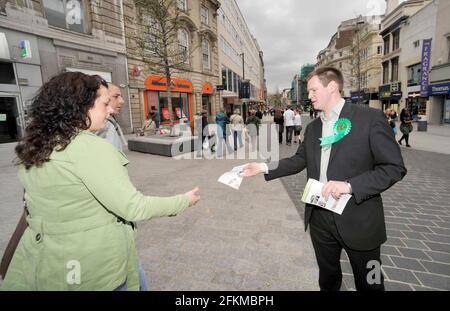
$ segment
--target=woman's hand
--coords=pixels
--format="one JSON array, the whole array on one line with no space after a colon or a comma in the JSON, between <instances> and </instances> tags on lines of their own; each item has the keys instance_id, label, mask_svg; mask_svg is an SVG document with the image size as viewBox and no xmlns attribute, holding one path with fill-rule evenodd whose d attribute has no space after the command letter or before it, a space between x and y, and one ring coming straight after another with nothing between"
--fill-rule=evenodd
<instances>
[{"instance_id":1,"label":"woman's hand","mask_svg":"<svg viewBox=\"0 0 450 311\"><path fill-rule=\"evenodd\" d=\"M197 187L192 190L186 193L186 194L189 198L189 205L190 207L194 205L200 200L200 196L196 193L199 191L199 188Z\"/></svg>"}]
</instances>

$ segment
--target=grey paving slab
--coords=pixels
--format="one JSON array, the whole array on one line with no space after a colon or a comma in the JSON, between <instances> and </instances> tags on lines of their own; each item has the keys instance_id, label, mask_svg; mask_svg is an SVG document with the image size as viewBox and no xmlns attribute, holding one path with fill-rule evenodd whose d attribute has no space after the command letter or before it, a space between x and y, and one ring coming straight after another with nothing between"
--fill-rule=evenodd
<instances>
[{"instance_id":1,"label":"grey paving slab","mask_svg":"<svg viewBox=\"0 0 450 311\"><path fill-rule=\"evenodd\" d=\"M421 264L431 273L443 275L448 276L450 276L450 264L437 263L435 262L421 261Z\"/></svg>"},{"instance_id":2,"label":"grey paving slab","mask_svg":"<svg viewBox=\"0 0 450 311\"><path fill-rule=\"evenodd\" d=\"M402 234L406 236L407 238L412 239L423 240L427 240L427 239L422 233L416 232L406 231L402 231Z\"/></svg>"},{"instance_id":3,"label":"grey paving slab","mask_svg":"<svg viewBox=\"0 0 450 311\"><path fill-rule=\"evenodd\" d=\"M402 257L394 256L389 256L389 257L395 265L397 267L402 269L406 269L412 271L419 271L428 272L425 268L421 263L421 261L415 259L411 259Z\"/></svg>"},{"instance_id":4,"label":"grey paving slab","mask_svg":"<svg viewBox=\"0 0 450 311\"><path fill-rule=\"evenodd\" d=\"M450 244L440 243L430 242L426 241L424 242L431 250L445 252L450 253Z\"/></svg>"},{"instance_id":5,"label":"grey paving slab","mask_svg":"<svg viewBox=\"0 0 450 311\"><path fill-rule=\"evenodd\" d=\"M439 289L445 290L449 290L450 286L450 277L443 276L438 274L434 274L418 272L414 272L415 275L420 281L423 286Z\"/></svg>"},{"instance_id":6,"label":"grey paving slab","mask_svg":"<svg viewBox=\"0 0 450 311\"><path fill-rule=\"evenodd\" d=\"M401 239L405 246L409 248L416 249L425 250L429 250L430 248L423 243L423 242L419 240L409 239Z\"/></svg>"},{"instance_id":7,"label":"grey paving slab","mask_svg":"<svg viewBox=\"0 0 450 311\"><path fill-rule=\"evenodd\" d=\"M387 281L389 280L385 281L385 289L388 291L411 291L413 288L410 284L392 281Z\"/></svg>"},{"instance_id":8,"label":"grey paving slab","mask_svg":"<svg viewBox=\"0 0 450 311\"><path fill-rule=\"evenodd\" d=\"M427 251L427 255L431 258L431 260L438 262L446 263L450 263L450 254L448 253L432 251Z\"/></svg>"},{"instance_id":9,"label":"grey paving slab","mask_svg":"<svg viewBox=\"0 0 450 311\"><path fill-rule=\"evenodd\" d=\"M420 285L420 282L410 270L396 268L390 267L382 267L383 272L387 280L403 282L403 283L414 284Z\"/></svg>"},{"instance_id":10,"label":"grey paving slab","mask_svg":"<svg viewBox=\"0 0 450 311\"><path fill-rule=\"evenodd\" d=\"M398 250L401 254L404 257L413 259L430 260L430 257L427 255L425 251L420 250L416 249L404 248L400 248L399 246Z\"/></svg>"}]
</instances>

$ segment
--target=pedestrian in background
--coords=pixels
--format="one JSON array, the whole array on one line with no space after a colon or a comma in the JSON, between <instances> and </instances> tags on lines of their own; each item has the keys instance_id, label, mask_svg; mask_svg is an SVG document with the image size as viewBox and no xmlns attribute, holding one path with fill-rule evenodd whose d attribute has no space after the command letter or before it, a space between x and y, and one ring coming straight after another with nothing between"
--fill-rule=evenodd
<instances>
[{"instance_id":1,"label":"pedestrian in background","mask_svg":"<svg viewBox=\"0 0 450 311\"><path fill-rule=\"evenodd\" d=\"M230 153L232 147L228 144L227 140L229 124L230 122L223 109L221 109L217 114L215 119L217 127L216 139L217 149L216 147L217 157L221 157L224 156L225 150L224 152L223 146L224 144Z\"/></svg>"},{"instance_id":2,"label":"pedestrian in background","mask_svg":"<svg viewBox=\"0 0 450 311\"><path fill-rule=\"evenodd\" d=\"M24 139L16 146L19 168L19 178L26 191L25 198L28 209L27 227L17 247L1 287L4 290L139 290L138 264L135 238L136 229L132 222L163 216L177 215L198 201L197 188L185 194L165 198L142 195L131 183L126 167L128 161L123 153L117 151L112 144L94 134L106 126L108 116L113 111L109 105L110 98L107 83L98 76L90 76L77 72L66 72L53 77L43 85L31 104L31 122L27 127Z\"/></svg>"},{"instance_id":3,"label":"pedestrian in background","mask_svg":"<svg viewBox=\"0 0 450 311\"><path fill-rule=\"evenodd\" d=\"M107 120L107 125L102 129L97 132L97 136L104 138L112 144L118 151L123 151L124 139L123 133L118 122L116 121L115 117L118 116L121 110L125 103L119 87L116 85L108 82L108 89L110 98L109 103L109 107L112 109L110 117ZM140 260L138 258L139 281L140 291L148 291L148 285L146 276ZM153 122L149 116L150 121L149 128ZM109 180L105 182L116 182ZM145 135L145 128L143 132Z\"/></svg>"},{"instance_id":4,"label":"pedestrian in background","mask_svg":"<svg viewBox=\"0 0 450 311\"><path fill-rule=\"evenodd\" d=\"M123 132L116 118L119 114L125 102L123 98L119 87L114 84L110 83L108 85L108 89L110 96L110 100L109 104L112 109L111 115L107 118L107 123L105 127L97 132L97 136L104 138L116 147L118 150L123 151L123 147L127 145L124 136Z\"/></svg>"},{"instance_id":5,"label":"pedestrian in background","mask_svg":"<svg viewBox=\"0 0 450 311\"><path fill-rule=\"evenodd\" d=\"M283 115L284 119L284 123L286 128L286 145L291 145L292 141L292 136L294 129L294 121L295 115L292 109L291 110L291 105L287 105L286 110Z\"/></svg>"},{"instance_id":6,"label":"pedestrian in background","mask_svg":"<svg viewBox=\"0 0 450 311\"><path fill-rule=\"evenodd\" d=\"M400 114L400 122L401 120L400 130L403 134L401 138L398 142L401 146L404 139L406 143L406 147L411 147L409 143L409 136L412 131L413 131L412 120L410 112L406 109L402 109L401 113Z\"/></svg>"},{"instance_id":7,"label":"pedestrian in background","mask_svg":"<svg viewBox=\"0 0 450 311\"><path fill-rule=\"evenodd\" d=\"M250 140L251 149L252 151L256 151L257 149L257 145L259 133L259 127L261 123L260 119L256 116L257 111L256 113L255 109L250 111L250 115L247 119L247 123L246 121L248 133Z\"/></svg>"},{"instance_id":8,"label":"pedestrian in background","mask_svg":"<svg viewBox=\"0 0 450 311\"><path fill-rule=\"evenodd\" d=\"M300 135L302 130L302 126L301 113L299 109L297 109L295 110L294 123L294 143L301 143Z\"/></svg>"},{"instance_id":9,"label":"pedestrian in background","mask_svg":"<svg viewBox=\"0 0 450 311\"><path fill-rule=\"evenodd\" d=\"M284 119L282 111L279 109L277 109L275 110L274 121L278 128L278 132L279 144L282 144L283 139L284 125Z\"/></svg>"},{"instance_id":10,"label":"pedestrian in background","mask_svg":"<svg viewBox=\"0 0 450 311\"><path fill-rule=\"evenodd\" d=\"M242 132L244 128L244 121L240 114L240 110L235 108L233 116L232 114L230 118L230 123L233 134L234 147L234 151L237 151L238 147L237 143L238 143L239 140L239 148L242 148L243 146L242 136Z\"/></svg>"}]
</instances>

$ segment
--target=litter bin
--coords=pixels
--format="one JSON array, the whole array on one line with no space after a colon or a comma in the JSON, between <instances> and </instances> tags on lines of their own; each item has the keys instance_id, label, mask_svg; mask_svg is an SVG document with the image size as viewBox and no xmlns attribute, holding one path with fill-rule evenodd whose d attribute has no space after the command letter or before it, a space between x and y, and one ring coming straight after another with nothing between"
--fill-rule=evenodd
<instances>
[{"instance_id":1,"label":"litter bin","mask_svg":"<svg viewBox=\"0 0 450 311\"><path fill-rule=\"evenodd\" d=\"M417 129L418 131L422 131L426 132L427 130L427 118L422 116L423 117L420 117L418 121L418 125Z\"/></svg>"}]
</instances>

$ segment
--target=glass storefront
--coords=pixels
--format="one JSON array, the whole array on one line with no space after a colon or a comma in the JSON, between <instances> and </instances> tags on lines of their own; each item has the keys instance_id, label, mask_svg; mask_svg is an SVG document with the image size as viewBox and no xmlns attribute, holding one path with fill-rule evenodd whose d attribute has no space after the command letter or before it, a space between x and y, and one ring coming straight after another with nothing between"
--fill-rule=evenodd
<instances>
[{"instance_id":1,"label":"glass storefront","mask_svg":"<svg viewBox=\"0 0 450 311\"><path fill-rule=\"evenodd\" d=\"M170 94L170 99L172 111L173 121L177 124L181 118L188 118L189 114L188 95L187 93L181 93L175 92ZM159 92L159 104L158 111L160 112L161 120L162 124L170 124L169 101L169 93L165 92Z\"/></svg>"},{"instance_id":2,"label":"glass storefront","mask_svg":"<svg viewBox=\"0 0 450 311\"><path fill-rule=\"evenodd\" d=\"M413 119L414 120L418 120L421 116L425 116L426 115L426 111L428 98L422 97L416 96L418 97L408 97L407 100L407 107L410 112Z\"/></svg>"},{"instance_id":3,"label":"glass storefront","mask_svg":"<svg viewBox=\"0 0 450 311\"><path fill-rule=\"evenodd\" d=\"M156 113L156 118L162 125L170 125L174 123L179 123L181 119L192 120L192 83L188 80L172 78L173 87L171 93L167 92L166 80L164 77L156 76L149 76L145 81L146 88L144 105L145 119L149 113Z\"/></svg>"},{"instance_id":4,"label":"glass storefront","mask_svg":"<svg viewBox=\"0 0 450 311\"><path fill-rule=\"evenodd\" d=\"M443 122L446 123L450 123L450 96L446 96L448 97L444 98L444 105Z\"/></svg>"}]
</instances>

